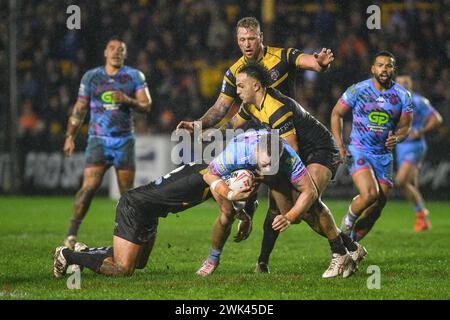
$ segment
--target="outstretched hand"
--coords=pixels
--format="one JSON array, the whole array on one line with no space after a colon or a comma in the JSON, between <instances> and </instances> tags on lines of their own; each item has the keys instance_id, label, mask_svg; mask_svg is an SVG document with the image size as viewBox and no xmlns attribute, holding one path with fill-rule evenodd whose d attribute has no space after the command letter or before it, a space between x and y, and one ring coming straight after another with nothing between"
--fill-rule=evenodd
<instances>
[{"instance_id":1,"label":"outstretched hand","mask_svg":"<svg viewBox=\"0 0 450 320\"><path fill-rule=\"evenodd\" d=\"M320 67L325 68L326 68L334 61L334 57L332 52L331 49L323 48L322 49L320 53L314 53L314 56L316 60Z\"/></svg>"}]
</instances>

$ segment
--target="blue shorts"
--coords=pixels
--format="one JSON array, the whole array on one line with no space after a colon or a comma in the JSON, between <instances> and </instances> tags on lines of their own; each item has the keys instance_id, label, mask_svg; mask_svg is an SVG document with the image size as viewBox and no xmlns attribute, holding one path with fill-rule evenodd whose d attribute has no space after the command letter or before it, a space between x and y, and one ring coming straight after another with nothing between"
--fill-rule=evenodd
<instances>
[{"instance_id":1,"label":"blue shorts","mask_svg":"<svg viewBox=\"0 0 450 320\"><path fill-rule=\"evenodd\" d=\"M89 136L87 146L85 153L85 159L86 167L93 166L106 166L108 167L113 166L118 169L127 170L135 170L135 138L131 135L123 137L111 137Z\"/></svg>"},{"instance_id":2,"label":"blue shorts","mask_svg":"<svg viewBox=\"0 0 450 320\"><path fill-rule=\"evenodd\" d=\"M396 146L396 157L397 169L401 167L404 162L408 162L417 166L420 167L425 157L427 149L426 144L420 140L415 141L410 141L401 143Z\"/></svg>"},{"instance_id":3,"label":"blue shorts","mask_svg":"<svg viewBox=\"0 0 450 320\"><path fill-rule=\"evenodd\" d=\"M369 153L366 151L357 148L349 144L348 148L348 152L346 163L348 169L352 175L364 169L371 168L373 171L378 182L382 184L385 184L392 188L394 186L393 177L393 158L392 153L385 154L379 155Z\"/></svg>"}]
</instances>

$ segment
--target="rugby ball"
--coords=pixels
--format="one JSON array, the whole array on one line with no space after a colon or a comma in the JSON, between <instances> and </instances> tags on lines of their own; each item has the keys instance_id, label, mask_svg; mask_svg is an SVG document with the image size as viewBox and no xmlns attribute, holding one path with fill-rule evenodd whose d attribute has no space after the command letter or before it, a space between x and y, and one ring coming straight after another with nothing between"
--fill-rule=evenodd
<instances>
[{"instance_id":1,"label":"rugby ball","mask_svg":"<svg viewBox=\"0 0 450 320\"><path fill-rule=\"evenodd\" d=\"M243 188L252 186L253 182L253 178L254 176L252 172L248 170L244 169L240 169L242 170L237 170L232 172L226 182L229 188L234 191Z\"/></svg>"}]
</instances>

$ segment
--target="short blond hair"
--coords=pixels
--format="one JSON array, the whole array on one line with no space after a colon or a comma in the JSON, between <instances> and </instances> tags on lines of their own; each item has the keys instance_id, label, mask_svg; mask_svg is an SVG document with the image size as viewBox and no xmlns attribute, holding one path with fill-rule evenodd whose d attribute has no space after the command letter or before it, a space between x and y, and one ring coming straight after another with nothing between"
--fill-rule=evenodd
<instances>
[{"instance_id":1,"label":"short blond hair","mask_svg":"<svg viewBox=\"0 0 450 320\"><path fill-rule=\"evenodd\" d=\"M257 31L257 32L261 32L260 28L260 24L258 20L254 17L244 17L237 22L236 29L236 33L238 29L238 28L253 29Z\"/></svg>"}]
</instances>

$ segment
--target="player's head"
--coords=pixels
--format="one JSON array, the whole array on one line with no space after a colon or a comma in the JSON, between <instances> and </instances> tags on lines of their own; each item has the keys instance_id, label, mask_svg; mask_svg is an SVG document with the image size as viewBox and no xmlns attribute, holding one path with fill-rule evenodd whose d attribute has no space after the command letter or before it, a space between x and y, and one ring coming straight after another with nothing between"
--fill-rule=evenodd
<instances>
[{"instance_id":1,"label":"player's head","mask_svg":"<svg viewBox=\"0 0 450 320\"><path fill-rule=\"evenodd\" d=\"M371 70L372 74L378 82L382 85L388 85L392 80L394 76L396 68L396 62L395 58L393 54L387 51L381 51L375 55L373 63Z\"/></svg>"},{"instance_id":2,"label":"player's head","mask_svg":"<svg viewBox=\"0 0 450 320\"><path fill-rule=\"evenodd\" d=\"M283 143L278 134L262 134L259 138L255 151L257 171L260 175L275 175L278 171L279 165L279 161L283 153L284 148Z\"/></svg>"},{"instance_id":3,"label":"player's head","mask_svg":"<svg viewBox=\"0 0 450 320\"><path fill-rule=\"evenodd\" d=\"M236 28L237 41L240 49L243 55L248 59L256 60L262 51L263 49L263 34L260 29L260 24L258 20L254 17L245 17L238 21Z\"/></svg>"},{"instance_id":4,"label":"player's head","mask_svg":"<svg viewBox=\"0 0 450 320\"><path fill-rule=\"evenodd\" d=\"M105 48L104 52L104 56L106 60L106 64L114 67L119 68L123 66L127 55L127 50L126 45L121 38L117 36L112 36L108 41Z\"/></svg>"},{"instance_id":5,"label":"player's head","mask_svg":"<svg viewBox=\"0 0 450 320\"><path fill-rule=\"evenodd\" d=\"M245 103L255 104L255 97L258 92L263 92L263 89L268 87L270 84L270 79L271 81L269 70L263 65L254 61L250 61L241 67L236 74L236 87L237 93L241 100Z\"/></svg>"},{"instance_id":6,"label":"player's head","mask_svg":"<svg viewBox=\"0 0 450 320\"><path fill-rule=\"evenodd\" d=\"M396 76L395 80L398 84L402 86L409 91L412 91L413 87L413 82L411 76L406 74L404 74Z\"/></svg>"}]
</instances>

